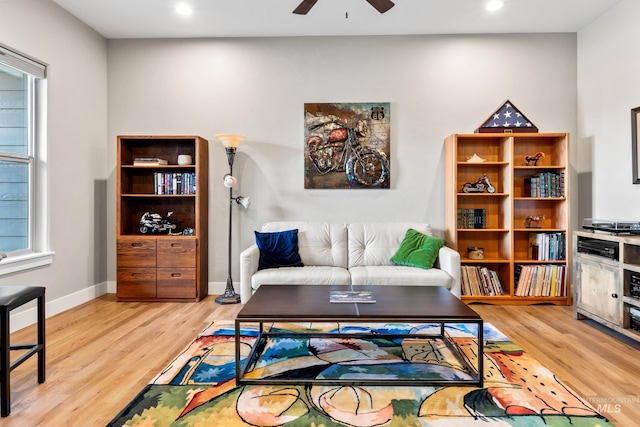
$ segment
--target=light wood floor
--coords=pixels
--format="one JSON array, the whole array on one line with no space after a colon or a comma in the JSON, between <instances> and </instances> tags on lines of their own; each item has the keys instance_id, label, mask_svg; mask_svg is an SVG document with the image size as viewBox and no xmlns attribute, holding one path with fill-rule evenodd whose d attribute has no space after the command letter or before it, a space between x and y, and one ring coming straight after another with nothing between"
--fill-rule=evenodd
<instances>
[{"instance_id":1,"label":"light wood floor","mask_svg":"<svg viewBox=\"0 0 640 427\"><path fill-rule=\"evenodd\" d=\"M35 356L12 372L12 413L8 418L0 419L0 426L48 426L104 426L163 368L202 330L215 319L233 319L241 305L219 306L211 296L199 303L116 303L113 295L106 295L47 320L47 381L43 384L37 385L37 369ZM486 321L495 325L556 375L562 381L606 415L618 427L635 426L640 418L640 351L638 346L617 339L586 321L574 321L570 307L542 306L504 306L472 305ZM12 342L35 342L35 325L12 334Z\"/></svg>"}]
</instances>

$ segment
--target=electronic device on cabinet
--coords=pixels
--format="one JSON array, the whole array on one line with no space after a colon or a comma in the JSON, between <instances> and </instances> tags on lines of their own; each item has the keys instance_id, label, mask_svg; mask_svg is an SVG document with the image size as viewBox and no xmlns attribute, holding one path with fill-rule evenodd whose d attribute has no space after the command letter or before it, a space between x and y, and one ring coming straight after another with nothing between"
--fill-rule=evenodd
<instances>
[{"instance_id":1,"label":"electronic device on cabinet","mask_svg":"<svg viewBox=\"0 0 640 427\"><path fill-rule=\"evenodd\" d=\"M583 220L582 227L586 230L607 232L613 234L636 234L640 235L640 221L628 220L605 220L599 219L587 218Z\"/></svg>"},{"instance_id":2,"label":"electronic device on cabinet","mask_svg":"<svg viewBox=\"0 0 640 427\"><path fill-rule=\"evenodd\" d=\"M612 242L605 240L585 238L578 238L576 249L577 253L581 253L594 255L614 260L619 260L619 246L617 242Z\"/></svg>"}]
</instances>

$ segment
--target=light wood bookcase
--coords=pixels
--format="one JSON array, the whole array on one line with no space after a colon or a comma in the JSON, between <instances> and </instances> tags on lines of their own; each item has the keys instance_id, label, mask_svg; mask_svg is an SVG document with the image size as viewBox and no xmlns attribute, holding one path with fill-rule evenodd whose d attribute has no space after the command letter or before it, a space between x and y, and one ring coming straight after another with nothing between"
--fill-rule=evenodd
<instances>
[{"instance_id":1,"label":"light wood bookcase","mask_svg":"<svg viewBox=\"0 0 640 427\"><path fill-rule=\"evenodd\" d=\"M454 134L445 139L445 225L446 239L449 245L460 253L462 266L479 266L495 272L500 281L503 291L502 295L463 295L462 300L466 302L481 302L499 304L525 304L548 303L567 305L571 304L570 277L569 194L570 194L569 137L566 133L480 133L476 134ZM536 296L520 296L517 290L517 281L523 266L556 266L543 268L553 269L560 275L558 267L565 270L564 291L561 296L550 295L546 292ZM543 260L533 259L530 250L530 240L534 232L554 236L560 235L564 241L561 253L553 252L551 258L561 258L556 260ZM532 197L526 182L530 178L543 173L552 174L557 179L563 178L563 195L551 197ZM458 221L458 215L461 209L485 209L485 228L463 228ZM495 193L463 193L462 188L467 181L473 183L486 174L495 189ZM484 259L469 259L467 252L468 247L480 247L484 249ZM538 228L527 228L527 216L545 215ZM527 166L525 157L541 152L546 155L534 166ZM486 161L477 163L467 161L475 154Z\"/></svg>"},{"instance_id":2,"label":"light wood bookcase","mask_svg":"<svg viewBox=\"0 0 640 427\"><path fill-rule=\"evenodd\" d=\"M116 217L117 263L117 301L199 301L208 294L208 141L198 136L118 136L117 141ZM188 228L194 229L192 235L142 234L140 230L140 220L145 212L157 213L163 217L173 211L171 219L178 221L183 229ZM158 194L156 174L179 176L182 183L189 174L188 182L195 186L195 190L173 190L168 194ZM134 166L134 158L159 158L167 160L168 165L148 166ZM190 155L193 161L191 165L178 165L178 155Z\"/></svg>"}]
</instances>

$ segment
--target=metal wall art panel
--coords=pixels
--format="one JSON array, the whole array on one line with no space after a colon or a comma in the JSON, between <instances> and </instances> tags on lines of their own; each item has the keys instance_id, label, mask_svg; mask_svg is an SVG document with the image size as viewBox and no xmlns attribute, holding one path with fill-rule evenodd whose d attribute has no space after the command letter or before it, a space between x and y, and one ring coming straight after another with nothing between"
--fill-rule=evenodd
<instances>
[{"instance_id":1,"label":"metal wall art panel","mask_svg":"<svg viewBox=\"0 0 640 427\"><path fill-rule=\"evenodd\" d=\"M340 189L371 188L390 189L390 103L304 103L304 135L305 189Z\"/></svg>"}]
</instances>

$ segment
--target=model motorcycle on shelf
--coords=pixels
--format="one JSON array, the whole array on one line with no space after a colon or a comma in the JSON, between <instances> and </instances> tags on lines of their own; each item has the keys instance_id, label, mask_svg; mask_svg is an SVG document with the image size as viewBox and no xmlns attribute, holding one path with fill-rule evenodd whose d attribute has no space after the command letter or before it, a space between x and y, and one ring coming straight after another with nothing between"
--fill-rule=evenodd
<instances>
[{"instance_id":1,"label":"model motorcycle on shelf","mask_svg":"<svg viewBox=\"0 0 640 427\"><path fill-rule=\"evenodd\" d=\"M145 212L140 219L139 228L139 232L142 234L180 234L181 227L179 222L170 218L173 212L168 212L166 217L163 217L159 214L155 213Z\"/></svg>"},{"instance_id":2,"label":"model motorcycle on shelf","mask_svg":"<svg viewBox=\"0 0 640 427\"><path fill-rule=\"evenodd\" d=\"M307 139L307 155L321 175L331 172L345 172L349 181L367 187L384 187L388 184L389 176L389 162L387 156L382 150L368 146L363 146L361 142L369 136L368 126L366 120L359 120L351 127L335 116L329 116L309 126L310 135Z\"/></svg>"},{"instance_id":3,"label":"model motorcycle on shelf","mask_svg":"<svg viewBox=\"0 0 640 427\"><path fill-rule=\"evenodd\" d=\"M476 182L472 183L468 182L464 184L462 188L462 192L467 193L482 193L486 190L489 193L495 193L496 189L490 182L490 181L486 174L484 174L483 177L479 178Z\"/></svg>"}]
</instances>

